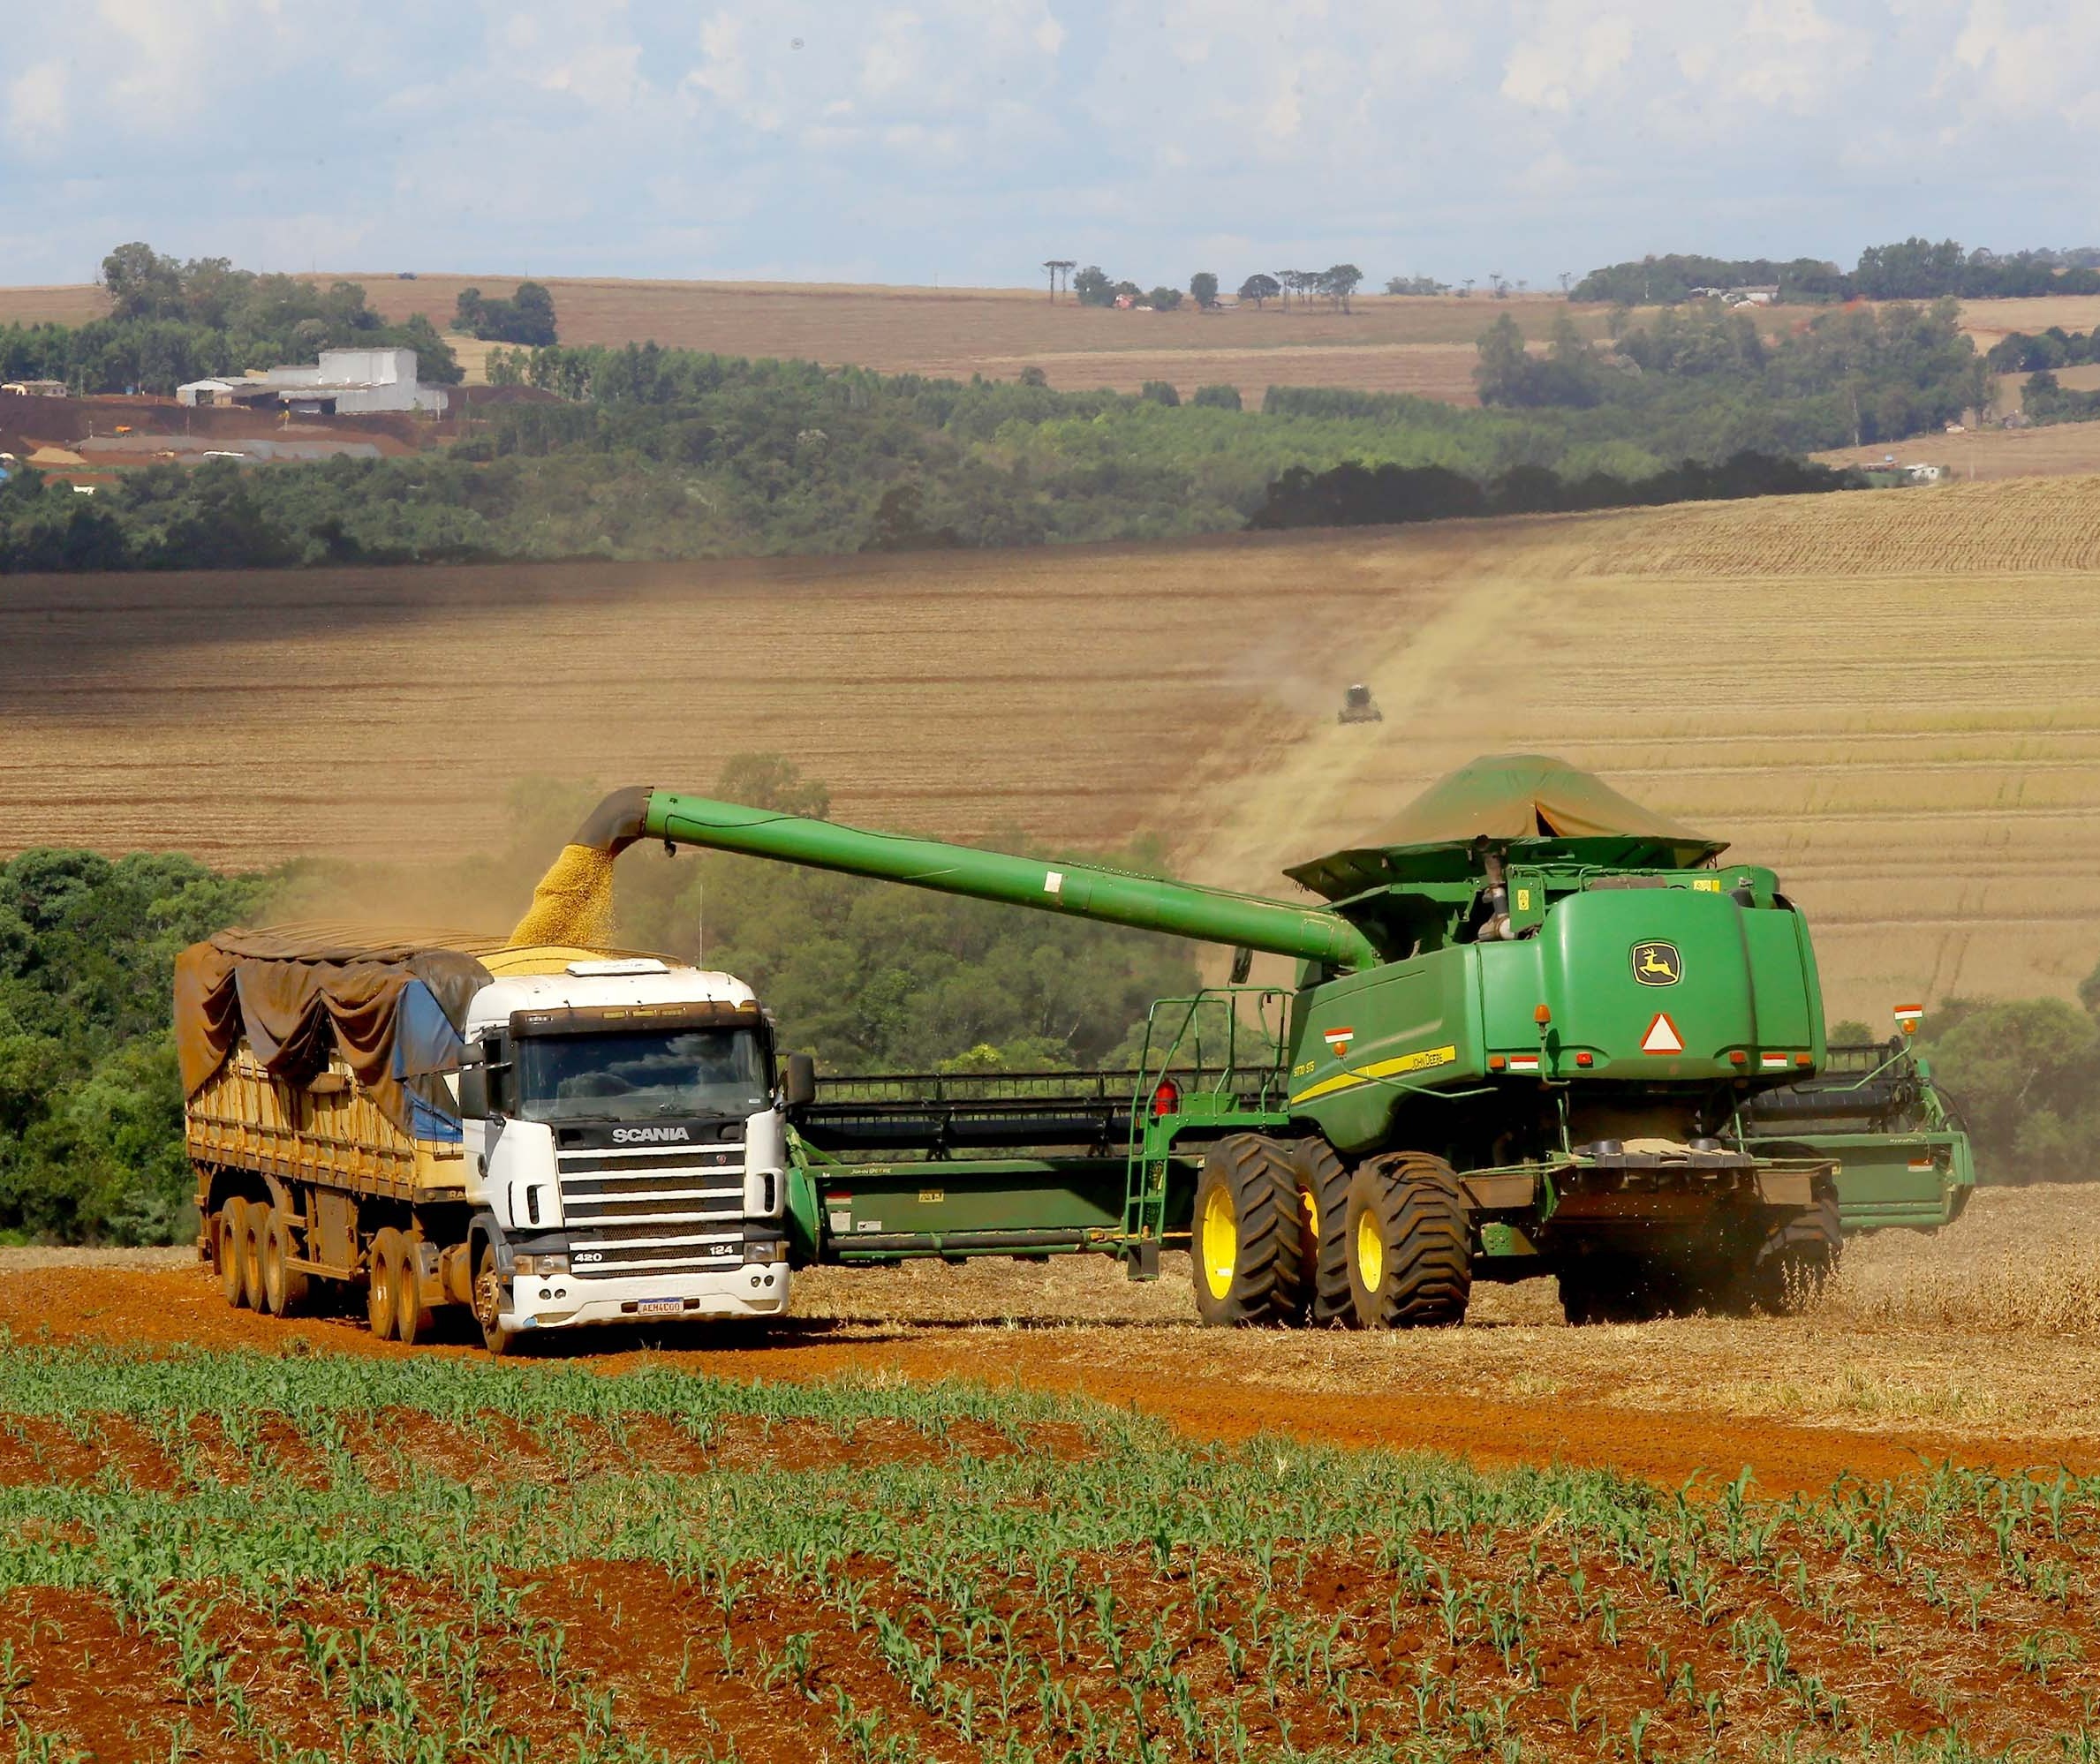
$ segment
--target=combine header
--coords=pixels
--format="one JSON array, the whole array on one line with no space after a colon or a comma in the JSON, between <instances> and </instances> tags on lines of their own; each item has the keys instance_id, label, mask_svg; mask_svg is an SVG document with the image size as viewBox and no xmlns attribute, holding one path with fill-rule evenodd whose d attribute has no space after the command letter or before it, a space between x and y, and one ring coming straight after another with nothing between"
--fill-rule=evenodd
<instances>
[{"instance_id":1,"label":"combine header","mask_svg":"<svg viewBox=\"0 0 2100 1764\"><path fill-rule=\"evenodd\" d=\"M1972 1179L1967 1141L1941 1112L1923 1065L1901 1049L1861 1079L1863 1095L1910 1097L1907 1108L1853 1112L1826 1083L1823 1004L1806 923L1768 868L1721 863L1726 846L1653 814L1564 763L1523 755L1476 762L1404 809L1386 843L1339 851L1287 871L1322 903L1296 903L877 833L656 790L621 792L592 818L597 850L652 837L1185 936L1238 949L1234 984L1154 1006L1139 1071L980 1079L829 1079L795 1119L811 1157L794 1215L800 1256L829 1261L1102 1250L1148 1278L1164 1246L1192 1250L1197 1308L1213 1323L1340 1322L1371 1327L1454 1322L1474 1281L1556 1273L1571 1321L1790 1305L1831 1268L1847 1224L1935 1226L1955 1216ZM1289 992L1241 984L1254 950L1297 958Z\"/></svg>"}]
</instances>

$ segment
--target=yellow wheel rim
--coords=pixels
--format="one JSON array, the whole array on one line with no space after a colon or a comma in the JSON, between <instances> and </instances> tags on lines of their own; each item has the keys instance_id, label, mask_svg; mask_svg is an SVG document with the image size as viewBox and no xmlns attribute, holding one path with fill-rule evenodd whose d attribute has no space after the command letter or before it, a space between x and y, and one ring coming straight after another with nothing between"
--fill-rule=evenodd
<instances>
[{"instance_id":1,"label":"yellow wheel rim","mask_svg":"<svg viewBox=\"0 0 2100 1764\"><path fill-rule=\"evenodd\" d=\"M1376 1215L1367 1209L1360 1217L1356 1237L1356 1258L1359 1275L1366 1293L1376 1294L1382 1284L1384 1252L1382 1235Z\"/></svg>"},{"instance_id":2,"label":"yellow wheel rim","mask_svg":"<svg viewBox=\"0 0 2100 1764\"><path fill-rule=\"evenodd\" d=\"M1222 1184L1211 1189L1206 1197L1200 1225L1199 1248L1206 1285L1212 1298L1222 1301L1228 1295L1235 1270L1237 1242L1236 1217L1229 1192Z\"/></svg>"}]
</instances>

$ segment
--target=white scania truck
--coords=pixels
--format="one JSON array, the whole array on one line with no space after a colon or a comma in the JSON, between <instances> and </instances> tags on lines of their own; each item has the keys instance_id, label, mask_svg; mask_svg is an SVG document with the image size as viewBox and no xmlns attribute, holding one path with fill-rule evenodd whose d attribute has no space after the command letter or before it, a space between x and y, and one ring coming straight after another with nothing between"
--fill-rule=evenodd
<instances>
[{"instance_id":1,"label":"white scania truck","mask_svg":"<svg viewBox=\"0 0 2100 1764\"><path fill-rule=\"evenodd\" d=\"M443 1307L470 1308L489 1350L500 1353L534 1333L592 1323L780 1315L788 1304L786 1110L812 1082L805 1059L776 1062L772 1029L748 986L729 976L611 952L442 935L381 941L325 925L223 933L178 960L175 1014L204 1255L230 1303L280 1315L361 1286L374 1332L408 1344L428 1336Z\"/></svg>"}]
</instances>

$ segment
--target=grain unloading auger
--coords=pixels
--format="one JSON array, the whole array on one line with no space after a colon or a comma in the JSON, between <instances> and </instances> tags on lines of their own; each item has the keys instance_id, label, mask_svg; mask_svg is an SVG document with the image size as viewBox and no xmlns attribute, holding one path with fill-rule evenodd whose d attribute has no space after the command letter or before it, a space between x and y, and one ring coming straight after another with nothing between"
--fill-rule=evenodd
<instances>
[{"instance_id":1,"label":"grain unloading auger","mask_svg":"<svg viewBox=\"0 0 2100 1764\"><path fill-rule=\"evenodd\" d=\"M1720 863L1725 846L1666 820L1562 763L1520 755L1475 762L1407 806L1385 843L1332 853L1287 872L1325 903L1296 903L880 833L656 790L622 791L602 804L563 861L583 870L643 836L869 877L1297 958L1290 991L1235 984L1154 1006L1142 1067L1134 1073L827 1080L797 1117L812 1157L794 1206L799 1254L826 1262L1101 1250L1150 1275L1162 1246L1191 1248L1198 1309L1214 1323L1333 1321L1382 1326L1455 1322L1475 1280L1556 1272L1571 1321L1790 1304L1832 1265L1846 1223L1938 1225L1958 1212L1971 1178L1967 1140L1946 1119L1920 1061L1896 1052L1914 1106L1802 1138L1757 1099L1815 1079L1826 1060L1819 982L1805 923L1768 868Z\"/></svg>"}]
</instances>

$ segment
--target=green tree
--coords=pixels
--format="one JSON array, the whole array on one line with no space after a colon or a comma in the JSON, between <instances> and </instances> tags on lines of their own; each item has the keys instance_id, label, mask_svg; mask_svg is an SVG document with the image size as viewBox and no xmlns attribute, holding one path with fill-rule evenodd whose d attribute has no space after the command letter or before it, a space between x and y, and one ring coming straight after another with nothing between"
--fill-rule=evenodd
<instances>
[{"instance_id":1,"label":"green tree","mask_svg":"<svg viewBox=\"0 0 2100 1764\"><path fill-rule=\"evenodd\" d=\"M160 253L141 241L116 246L102 261L101 281L111 299L117 319L146 319L182 316L183 306L182 271L176 260Z\"/></svg>"},{"instance_id":2,"label":"green tree","mask_svg":"<svg viewBox=\"0 0 2100 1764\"><path fill-rule=\"evenodd\" d=\"M1237 298L1242 301L1251 302L1258 310L1267 299L1278 298L1282 292L1281 284L1273 276L1260 272L1248 276L1237 290Z\"/></svg>"},{"instance_id":3,"label":"green tree","mask_svg":"<svg viewBox=\"0 0 2100 1764\"><path fill-rule=\"evenodd\" d=\"M1315 281L1317 290L1345 312L1349 310L1349 301L1363 280L1363 271L1353 263L1336 264L1319 273Z\"/></svg>"},{"instance_id":4,"label":"green tree","mask_svg":"<svg viewBox=\"0 0 2100 1764\"><path fill-rule=\"evenodd\" d=\"M1183 297L1179 290L1162 285L1154 287L1144 298L1156 311L1173 311L1178 308Z\"/></svg>"},{"instance_id":5,"label":"green tree","mask_svg":"<svg viewBox=\"0 0 2100 1764\"><path fill-rule=\"evenodd\" d=\"M1215 274L1207 270L1197 272L1191 276L1189 287L1190 295L1198 306L1206 310L1218 305L1219 280Z\"/></svg>"},{"instance_id":6,"label":"green tree","mask_svg":"<svg viewBox=\"0 0 2100 1764\"><path fill-rule=\"evenodd\" d=\"M1069 283L1082 305L1106 306L1113 305L1114 292L1110 280L1098 265L1090 265L1079 270Z\"/></svg>"}]
</instances>

